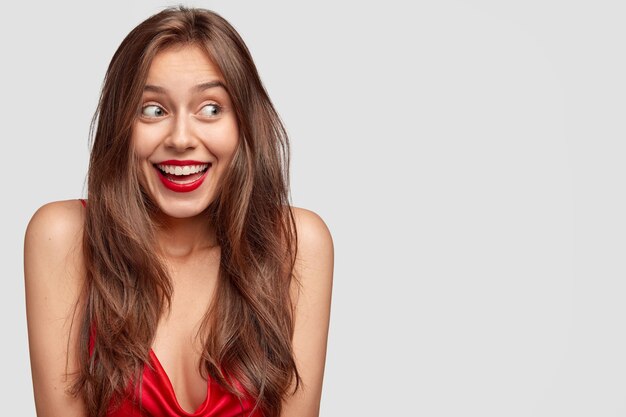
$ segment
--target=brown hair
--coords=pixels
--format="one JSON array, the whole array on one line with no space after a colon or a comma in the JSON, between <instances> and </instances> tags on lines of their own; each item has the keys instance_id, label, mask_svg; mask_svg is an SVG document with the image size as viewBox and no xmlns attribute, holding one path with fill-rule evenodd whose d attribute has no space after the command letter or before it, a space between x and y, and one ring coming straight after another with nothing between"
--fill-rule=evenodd
<instances>
[{"instance_id":1,"label":"brown hair","mask_svg":"<svg viewBox=\"0 0 626 417\"><path fill-rule=\"evenodd\" d=\"M85 312L81 330L81 353L79 374L70 391L82 395L90 416L103 416L110 402L131 394L125 389L130 385L138 387L162 311L170 307L172 288L170 278L155 249L155 214L158 210L140 185L137 164L130 138L150 64L158 52L175 45L193 44L202 48L221 71L237 117L240 135L238 147L215 199L206 210L206 220L213 223L221 253L218 283L214 299L202 322L198 336L206 340L200 366L201 373L214 379L233 394L241 396L234 379L257 401L257 405L265 417L278 416L290 386L296 390L301 382L294 359L291 342L294 325L294 308L290 295L297 244L294 217L289 205L288 185L289 147L287 134L262 84L248 49L233 27L216 13L201 9L190 9L182 7L166 9L142 22L128 34L115 53L107 71L97 111L92 124L92 146L88 177L88 199L84 239L84 253L86 265ZM89 351L89 337L92 330L95 337L92 355Z\"/></svg>"}]
</instances>

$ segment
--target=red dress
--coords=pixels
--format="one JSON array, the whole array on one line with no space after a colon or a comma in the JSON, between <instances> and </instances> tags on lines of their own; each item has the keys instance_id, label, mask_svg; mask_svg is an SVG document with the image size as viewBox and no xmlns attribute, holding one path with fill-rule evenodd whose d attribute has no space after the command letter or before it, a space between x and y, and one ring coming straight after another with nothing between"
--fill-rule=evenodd
<instances>
[{"instance_id":1,"label":"red dress","mask_svg":"<svg viewBox=\"0 0 626 417\"><path fill-rule=\"evenodd\" d=\"M141 407L130 399L124 400L116 409L112 404L108 412L107 417L263 417L258 410L254 414L250 414L254 406L254 400L248 397L240 399L224 389L210 378L207 383L207 392L205 400L193 413L189 413L182 409L176 398L174 390L169 378L152 349L149 350L150 362L154 370L148 364L144 365L143 378L141 390ZM90 354L92 354L94 346L94 338L90 337Z\"/></svg>"},{"instance_id":2,"label":"red dress","mask_svg":"<svg viewBox=\"0 0 626 417\"><path fill-rule=\"evenodd\" d=\"M139 405L129 400L124 401L117 409L110 408L108 417L190 417L262 417L258 411L251 415L251 411L254 407L254 402L250 399L239 399L225 390L211 379L207 383L207 391L206 398L193 413L189 413L182 409L178 403L170 380L151 349L150 358L155 370L151 370L149 366L144 367L141 402L141 412Z\"/></svg>"},{"instance_id":3,"label":"red dress","mask_svg":"<svg viewBox=\"0 0 626 417\"><path fill-rule=\"evenodd\" d=\"M141 390L141 411L139 404L135 404L131 399L124 400L116 409L110 408L107 417L263 417L258 409L254 414L250 414L256 402L250 397L240 399L227 391L210 378L207 382L207 392L205 401L192 413L184 411L177 401L173 387L169 378L152 349L150 349L149 356L153 370L148 364L144 365L143 380ZM92 331L89 348L91 355L95 346L94 332ZM81 203L85 204L83 199Z\"/></svg>"}]
</instances>

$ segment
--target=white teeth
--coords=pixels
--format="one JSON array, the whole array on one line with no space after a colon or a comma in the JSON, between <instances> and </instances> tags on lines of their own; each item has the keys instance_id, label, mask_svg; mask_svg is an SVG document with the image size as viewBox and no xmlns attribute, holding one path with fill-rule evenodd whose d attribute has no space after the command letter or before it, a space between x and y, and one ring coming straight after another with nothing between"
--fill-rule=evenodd
<instances>
[{"instance_id":1,"label":"white teeth","mask_svg":"<svg viewBox=\"0 0 626 417\"><path fill-rule=\"evenodd\" d=\"M177 175L189 175L198 173L205 170L209 164L194 165L178 166L168 165L164 165L158 164L157 167L162 171L168 174Z\"/></svg>"}]
</instances>

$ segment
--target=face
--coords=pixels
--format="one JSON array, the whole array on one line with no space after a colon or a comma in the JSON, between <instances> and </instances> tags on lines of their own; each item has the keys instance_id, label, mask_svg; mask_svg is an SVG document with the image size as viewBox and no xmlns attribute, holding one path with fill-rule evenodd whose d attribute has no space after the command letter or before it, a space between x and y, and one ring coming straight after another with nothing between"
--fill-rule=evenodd
<instances>
[{"instance_id":1,"label":"face","mask_svg":"<svg viewBox=\"0 0 626 417\"><path fill-rule=\"evenodd\" d=\"M133 126L132 138L134 150L139 160L140 174L142 185L163 213L171 217L182 218L198 215L209 206L216 196L217 189L234 155L239 139L238 125L229 95L223 85L223 79L218 69L198 46L180 46L160 51L153 60L148 75L139 112Z\"/></svg>"}]
</instances>

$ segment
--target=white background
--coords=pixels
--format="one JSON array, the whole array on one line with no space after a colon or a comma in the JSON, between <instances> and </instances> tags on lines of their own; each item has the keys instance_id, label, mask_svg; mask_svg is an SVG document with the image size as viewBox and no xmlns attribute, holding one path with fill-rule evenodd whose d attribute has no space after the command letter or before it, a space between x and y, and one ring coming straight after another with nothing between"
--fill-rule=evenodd
<instances>
[{"instance_id":1,"label":"white background","mask_svg":"<svg viewBox=\"0 0 626 417\"><path fill-rule=\"evenodd\" d=\"M332 316L321 416L626 416L626 211L624 145L626 7L619 1L495 1L340 2L323 0L312 2L266 1L200 1L185 4L209 7L226 17L240 32L252 52L266 86L292 137L292 203L319 213L333 232L336 255ZM142 20L169 3L142 1L70 2L11 2L2 7L0 126L3 162L1 323L3 331L0 390L3 415L34 416L25 320L22 256L23 235L30 216L42 203L83 196L88 154L88 129L108 61L125 35Z\"/></svg>"}]
</instances>

